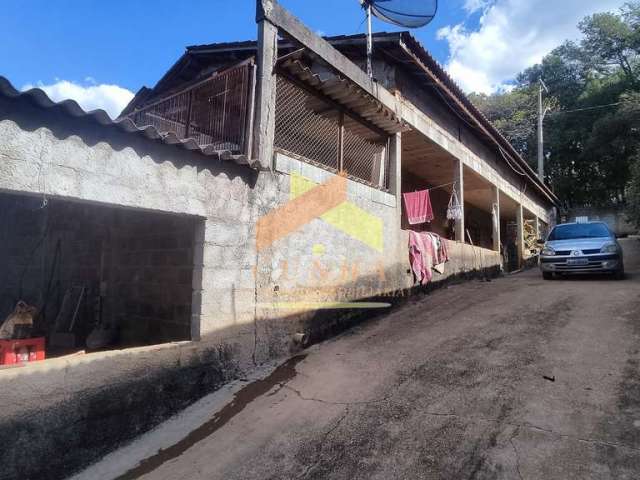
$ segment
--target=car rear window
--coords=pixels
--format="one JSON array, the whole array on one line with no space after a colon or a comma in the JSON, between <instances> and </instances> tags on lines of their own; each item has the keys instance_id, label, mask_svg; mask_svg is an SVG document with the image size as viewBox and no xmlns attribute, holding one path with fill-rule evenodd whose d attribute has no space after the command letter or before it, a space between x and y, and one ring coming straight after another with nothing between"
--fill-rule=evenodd
<instances>
[{"instance_id":1,"label":"car rear window","mask_svg":"<svg viewBox=\"0 0 640 480\"><path fill-rule=\"evenodd\" d=\"M555 227L549 235L548 240L564 240L586 238L608 237L612 235L606 225L602 223L593 223L591 224L575 224L559 225Z\"/></svg>"}]
</instances>

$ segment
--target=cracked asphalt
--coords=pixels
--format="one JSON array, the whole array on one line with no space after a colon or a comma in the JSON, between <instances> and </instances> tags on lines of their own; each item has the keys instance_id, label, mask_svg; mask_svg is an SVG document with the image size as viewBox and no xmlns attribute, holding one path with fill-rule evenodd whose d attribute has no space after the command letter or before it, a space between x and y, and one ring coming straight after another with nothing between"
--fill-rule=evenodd
<instances>
[{"instance_id":1,"label":"cracked asphalt","mask_svg":"<svg viewBox=\"0 0 640 480\"><path fill-rule=\"evenodd\" d=\"M537 269L487 282L476 281L440 289L378 319L372 320L334 339L311 348L270 376L273 385L259 384L261 390L220 427L138 473L145 479L501 479L640 479L640 240L632 238L623 240L628 278L622 282L598 277L543 281Z\"/></svg>"}]
</instances>

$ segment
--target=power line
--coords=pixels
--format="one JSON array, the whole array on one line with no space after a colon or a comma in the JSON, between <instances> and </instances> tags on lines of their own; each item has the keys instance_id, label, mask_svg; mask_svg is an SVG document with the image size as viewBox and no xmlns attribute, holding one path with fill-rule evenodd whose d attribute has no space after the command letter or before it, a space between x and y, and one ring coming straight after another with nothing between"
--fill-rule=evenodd
<instances>
[{"instance_id":1,"label":"power line","mask_svg":"<svg viewBox=\"0 0 640 480\"><path fill-rule=\"evenodd\" d=\"M569 110L564 110L555 112L551 112L547 114L548 116L569 113L584 111L592 110L611 107L624 104L628 104L635 105L635 102L616 102L614 103L606 104L593 106Z\"/></svg>"},{"instance_id":2,"label":"power line","mask_svg":"<svg viewBox=\"0 0 640 480\"><path fill-rule=\"evenodd\" d=\"M516 169L507 156L502 148L502 147L498 146L499 151L502 156L506 162L516 174L523 176L528 176L526 172L523 171L525 170L520 169Z\"/></svg>"}]
</instances>

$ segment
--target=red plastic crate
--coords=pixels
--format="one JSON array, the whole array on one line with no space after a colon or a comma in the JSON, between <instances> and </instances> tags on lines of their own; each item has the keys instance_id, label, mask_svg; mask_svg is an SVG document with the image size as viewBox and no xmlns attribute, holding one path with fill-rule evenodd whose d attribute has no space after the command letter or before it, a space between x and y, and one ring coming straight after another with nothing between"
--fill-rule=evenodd
<instances>
[{"instance_id":1,"label":"red plastic crate","mask_svg":"<svg viewBox=\"0 0 640 480\"><path fill-rule=\"evenodd\" d=\"M13 340L0 340L0 365L6 365L43 360L45 359L45 337L38 337L36 338Z\"/></svg>"}]
</instances>

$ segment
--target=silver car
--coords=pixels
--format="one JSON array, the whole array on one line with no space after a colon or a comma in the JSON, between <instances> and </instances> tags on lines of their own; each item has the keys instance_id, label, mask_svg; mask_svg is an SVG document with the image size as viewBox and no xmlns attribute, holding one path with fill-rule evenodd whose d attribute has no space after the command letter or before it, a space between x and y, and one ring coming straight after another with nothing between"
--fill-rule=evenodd
<instances>
[{"instance_id":1,"label":"silver car","mask_svg":"<svg viewBox=\"0 0 640 480\"><path fill-rule=\"evenodd\" d=\"M555 274L604 273L612 274L615 278L620 279L624 278L624 267L622 250L614 235L604 222L585 222L583 223L569 223L556 225L549 234L545 242L539 241L543 246L539 259L539 265L544 279L552 279Z\"/></svg>"}]
</instances>

